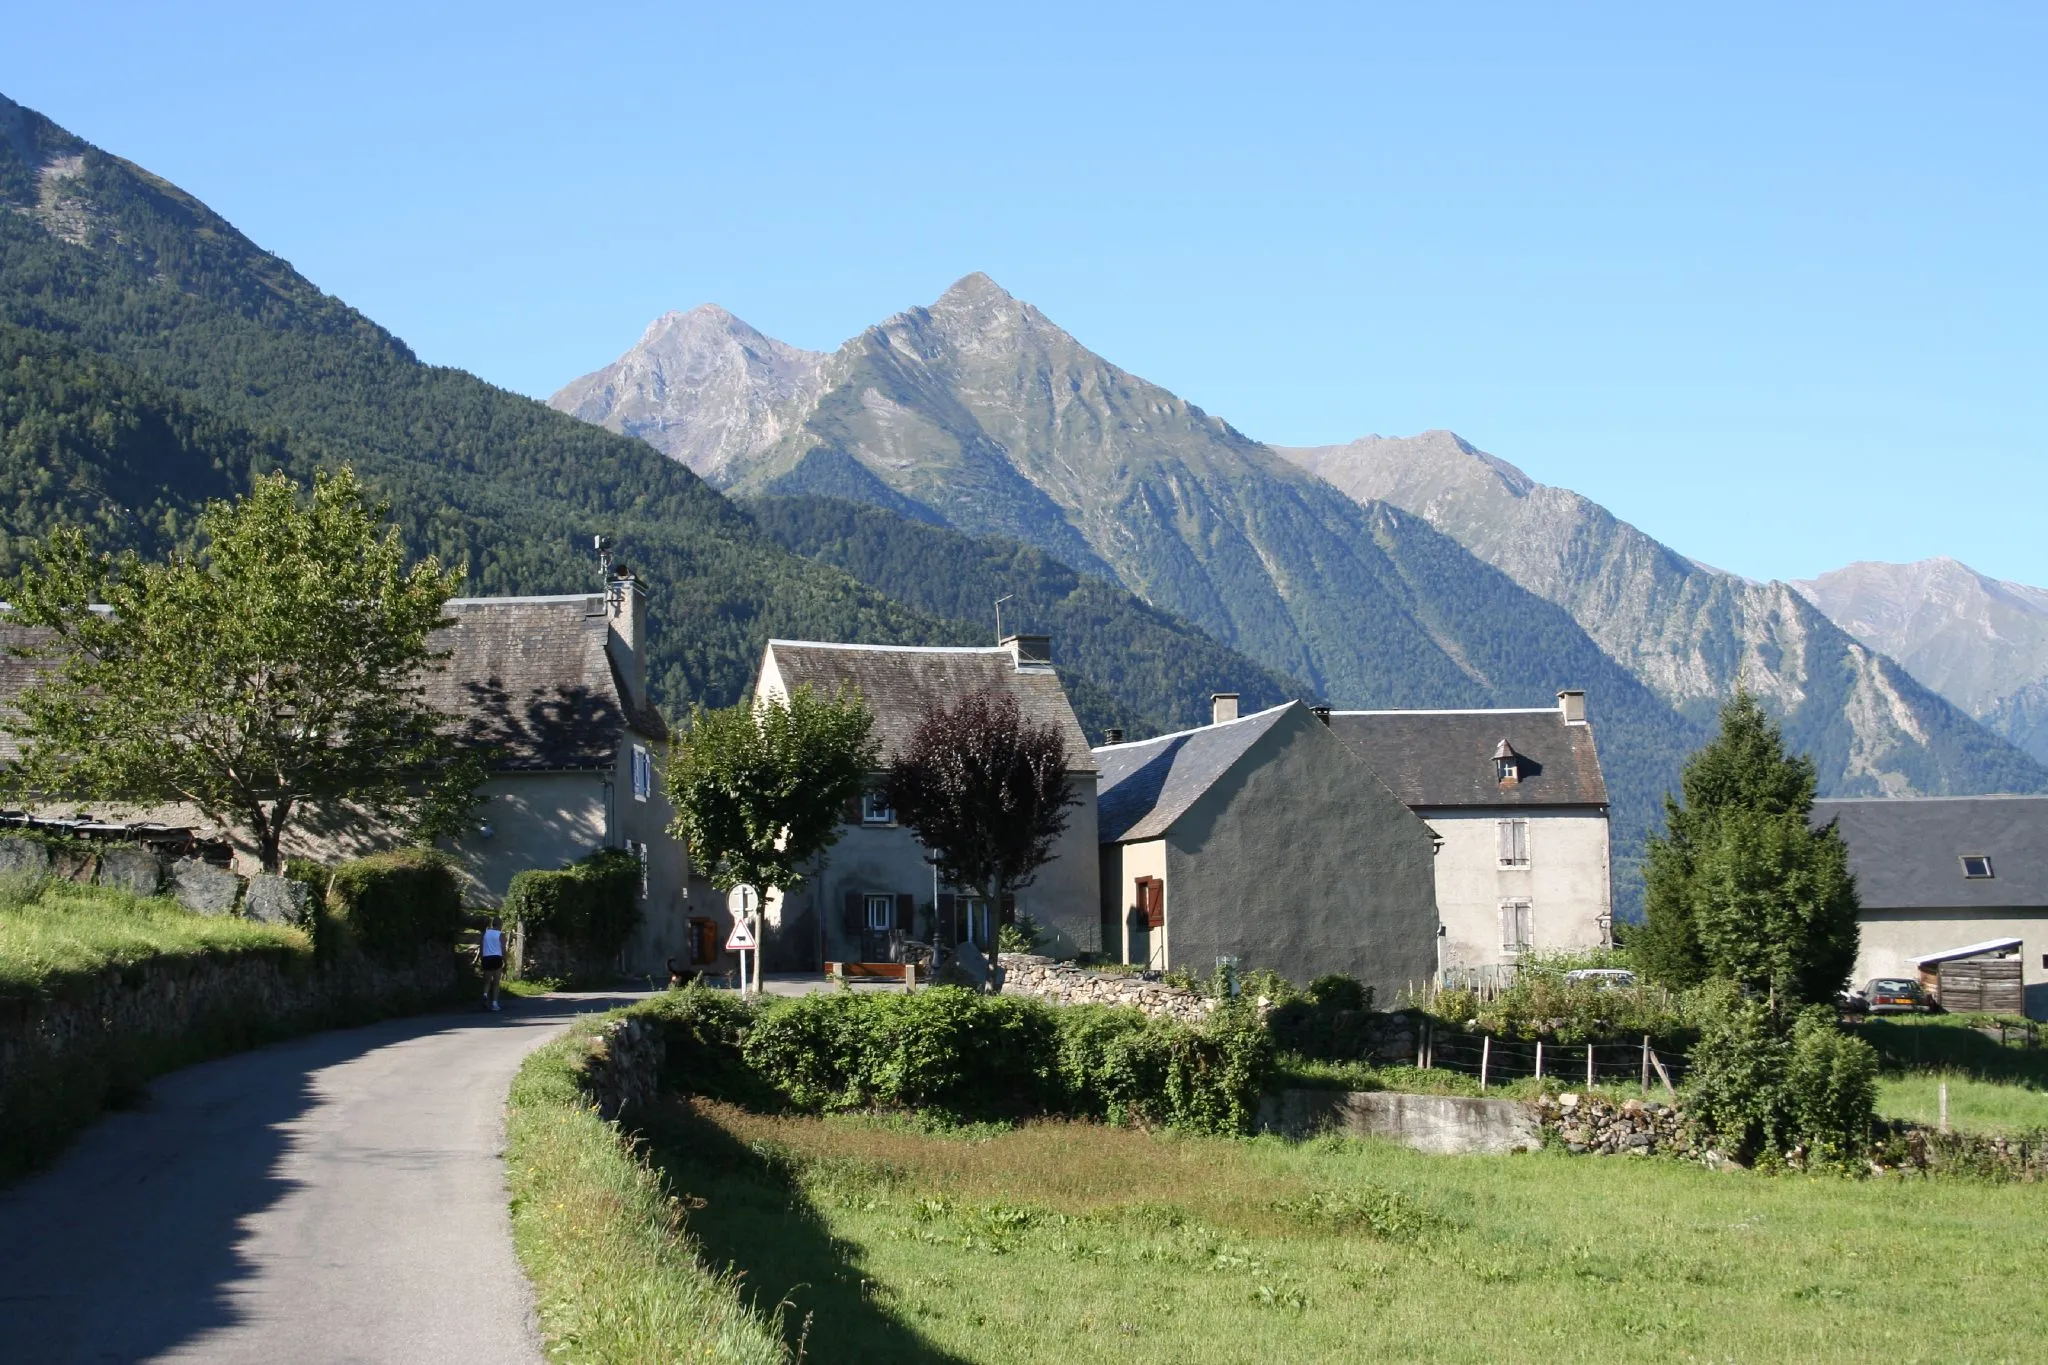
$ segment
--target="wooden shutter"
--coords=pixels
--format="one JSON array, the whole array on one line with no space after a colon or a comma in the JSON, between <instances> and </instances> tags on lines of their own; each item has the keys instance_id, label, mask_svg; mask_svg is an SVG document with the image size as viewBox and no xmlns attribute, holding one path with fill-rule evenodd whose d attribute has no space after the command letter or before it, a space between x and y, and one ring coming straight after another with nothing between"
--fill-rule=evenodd
<instances>
[{"instance_id":1,"label":"wooden shutter","mask_svg":"<svg viewBox=\"0 0 2048 1365\"><path fill-rule=\"evenodd\" d=\"M845 932L857 938L865 929L865 894L857 890L848 890L844 896L844 926Z\"/></svg>"},{"instance_id":2,"label":"wooden shutter","mask_svg":"<svg viewBox=\"0 0 2048 1365\"><path fill-rule=\"evenodd\" d=\"M913 937L916 911L916 902L913 895L906 893L898 893L895 899L895 922L893 927L906 936Z\"/></svg>"},{"instance_id":3,"label":"wooden shutter","mask_svg":"<svg viewBox=\"0 0 2048 1365\"><path fill-rule=\"evenodd\" d=\"M1498 860L1501 865L1511 865L1513 854L1513 821L1501 820L1497 822L1497 834Z\"/></svg>"},{"instance_id":4,"label":"wooden shutter","mask_svg":"<svg viewBox=\"0 0 2048 1365\"><path fill-rule=\"evenodd\" d=\"M1138 902L1148 928L1160 928L1164 926L1163 883L1156 878L1139 878L1137 882Z\"/></svg>"},{"instance_id":5,"label":"wooden shutter","mask_svg":"<svg viewBox=\"0 0 2048 1365\"><path fill-rule=\"evenodd\" d=\"M1529 826L1526 820L1510 821L1513 837L1513 854L1516 865L1527 865L1529 861L1529 848L1528 844Z\"/></svg>"},{"instance_id":6,"label":"wooden shutter","mask_svg":"<svg viewBox=\"0 0 2048 1365\"><path fill-rule=\"evenodd\" d=\"M957 946L959 939L957 919L957 897L951 893L939 893L935 899L936 923L934 927L934 937L948 946Z\"/></svg>"}]
</instances>

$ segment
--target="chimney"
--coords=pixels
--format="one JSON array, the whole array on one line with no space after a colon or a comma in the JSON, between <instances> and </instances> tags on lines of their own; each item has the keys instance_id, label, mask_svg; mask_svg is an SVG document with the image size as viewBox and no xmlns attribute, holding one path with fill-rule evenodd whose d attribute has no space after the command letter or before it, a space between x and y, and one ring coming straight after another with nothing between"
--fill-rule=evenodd
<instances>
[{"instance_id":1,"label":"chimney","mask_svg":"<svg viewBox=\"0 0 2048 1365\"><path fill-rule=\"evenodd\" d=\"M1004 637L998 644L1011 650L1018 671L1029 669L1048 669L1052 667L1050 636L1014 633Z\"/></svg>"},{"instance_id":2,"label":"chimney","mask_svg":"<svg viewBox=\"0 0 2048 1365\"><path fill-rule=\"evenodd\" d=\"M1239 716L1239 694L1219 692L1212 694L1212 724L1221 724L1236 720Z\"/></svg>"},{"instance_id":3,"label":"chimney","mask_svg":"<svg viewBox=\"0 0 2048 1365\"><path fill-rule=\"evenodd\" d=\"M1104 732L1104 746L1118 745L1124 742L1124 730L1120 727L1107 727Z\"/></svg>"},{"instance_id":4,"label":"chimney","mask_svg":"<svg viewBox=\"0 0 2048 1365\"><path fill-rule=\"evenodd\" d=\"M1327 727L1330 723L1332 708L1326 704L1312 706L1310 709L1315 718Z\"/></svg>"},{"instance_id":5,"label":"chimney","mask_svg":"<svg viewBox=\"0 0 2048 1365\"><path fill-rule=\"evenodd\" d=\"M648 593L643 583L627 567L619 566L607 579L605 585L606 612L608 628L607 651L627 691L629 704L636 708L645 707L648 701L646 666Z\"/></svg>"},{"instance_id":6,"label":"chimney","mask_svg":"<svg viewBox=\"0 0 2048 1365\"><path fill-rule=\"evenodd\" d=\"M1581 689L1567 689L1557 692L1560 713L1566 724L1582 725L1586 723L1585 692Z\"/></svg>"}]
</instances>

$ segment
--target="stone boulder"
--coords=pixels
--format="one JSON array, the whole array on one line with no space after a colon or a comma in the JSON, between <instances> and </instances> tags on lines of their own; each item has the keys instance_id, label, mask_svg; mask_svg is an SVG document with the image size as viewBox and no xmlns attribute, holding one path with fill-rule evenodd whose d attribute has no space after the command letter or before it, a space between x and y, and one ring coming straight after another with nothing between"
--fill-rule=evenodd
<instances>
[{"instance_id":1,"label":"stone boulder","mask_svg":"<svg viewBox=\"0 0 2048 1365\"><path fill-rule=\"evenodd\" d=\"M312 910L311 890L305 883L275 874L258 874L250 879L243 907L244 913L248 918L267 923L293 925L301 925L310 921Z\"/></svg>"},{"instance_id":2,"label":"stone boulder","mask_svg":"<svg viewBox=\"0 0 2048 1365\"><path fill-rule=\"evenodd\" d=\"M92 884L99 857L92 848L59 845L49 848L49 872L52 876L82 884Z\"/></svg>"},{"instance_id":3,"label":"stone boulder","mask_svg":"<svg viewBox=\"0 0 2048 1365\"><path fill-rule=\"evenodd\" d=\"M162 888L164 876L163 860L152 850L139 846L123 845L109 848L100 857L96 880L98 884L144 897L155 896Z\"/></svg>"},{"instance_id":4,"label":"stone boulder","mask_svg":"<svg viewBox=\"0 0 2048 1365\"><path fill-rule=\"evenodd\" d=\"M0 837L0 874L17 874L40 877L48 874L50 861L48 849L41 841L17 835Z\"/></svg>"},{"instance_id":5,"label":"stone boulder","mask_svg":"<svg viewBox=\"0 0 2048 1365\"><path fill-rule=\"evenodd\" d=\"M180 904L189 911L209 915L233 914L241 888L241 880L232 872L192 857L178 860L172 867L173 890Z\"/></svg>"}]
</instances>

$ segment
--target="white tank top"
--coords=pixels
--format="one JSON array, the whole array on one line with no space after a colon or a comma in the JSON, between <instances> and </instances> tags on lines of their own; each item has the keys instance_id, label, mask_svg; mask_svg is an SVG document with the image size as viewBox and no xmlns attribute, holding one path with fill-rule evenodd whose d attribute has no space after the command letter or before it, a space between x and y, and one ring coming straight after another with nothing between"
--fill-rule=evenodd
<instances>
[{"instance_id":1,"label":"white tank top","mask_svg":"<svg viewBox=\"0 0 2048 1365\"><path fill-rule=\"evenodd\" d=\"M500 930L493 928L486 928L482 931L481 956L503 956L503 936Z\"/></svg>"}]
</instances>

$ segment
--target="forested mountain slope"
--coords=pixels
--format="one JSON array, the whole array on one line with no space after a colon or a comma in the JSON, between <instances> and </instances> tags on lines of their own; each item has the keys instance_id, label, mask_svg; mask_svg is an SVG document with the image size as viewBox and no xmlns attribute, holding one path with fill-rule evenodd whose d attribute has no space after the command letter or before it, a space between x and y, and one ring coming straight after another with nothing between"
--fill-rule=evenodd
<instances>
[{"instance_id":1,"label":"forested mountain slope","mask_svg":"<svg viewBox=\"0 0 2048 1365\"><path fill-rule=\"evenodd\" d=\"M0 319L70 348L15 366L23 392L38 385L37 366L78 367L91 385L120 387L122 374L161 398L137 398L128 439L98 446L101 463L51 503L44 496L62 478L39 464L46 453L77 462L77 436L34 428L67 420L50 410L7 431L7 538L16 543L71 507L92 517L115 544L156 545L209 493L232 490L258 455L297 467L349 460L392 505L411 546L466 566L473 593L544 593L593 587L592 533L613 534L625 559L657 586L651 678L669 706L737 699L768 635L927 643L938 625L839 572L785 552L696 476L641 442L617 436L455 370L421 365L396 337L315 287L184 192L0 97ZM243 428L215 449L209 435Z\"/></svg>"},{"instance_id":2,"label":"forested mountain slope","mask_svg":"<svg viewBox=\"0 0 2048 1365\"><path fill-rule=\"evenodd\" d=\"M1754 582L1692 562L1577 493L1540 484L1508 463L1471 446L1447 431L1410 438L1370 438L1335 447L1284 449L1280 452L1366 506L1393 504L1421 517L1524 587L1565 609L1606 652L1670 703L1697 720L1706 720L1740 680L1783 717L1789 741L1815 756L1824 790L1835 795L1938 794L2048 790L2048 770L1970 719L1887 657L1847 634L1789 584Z\"/></svg>"},{"instance_id":3,"label":"forested mountain slope","mask_svg":"<svg viewBox=\"0 0 2048 1365\"><path fill-rule=\"evenodd\" d=\"M1915 678L2041 761L2048 762L2048 589L1993 579L1953 559L1937 558L1906 564L1862 562L1792 585L1841 628L1899 662Z\"/></svg>"}]
</instances>

